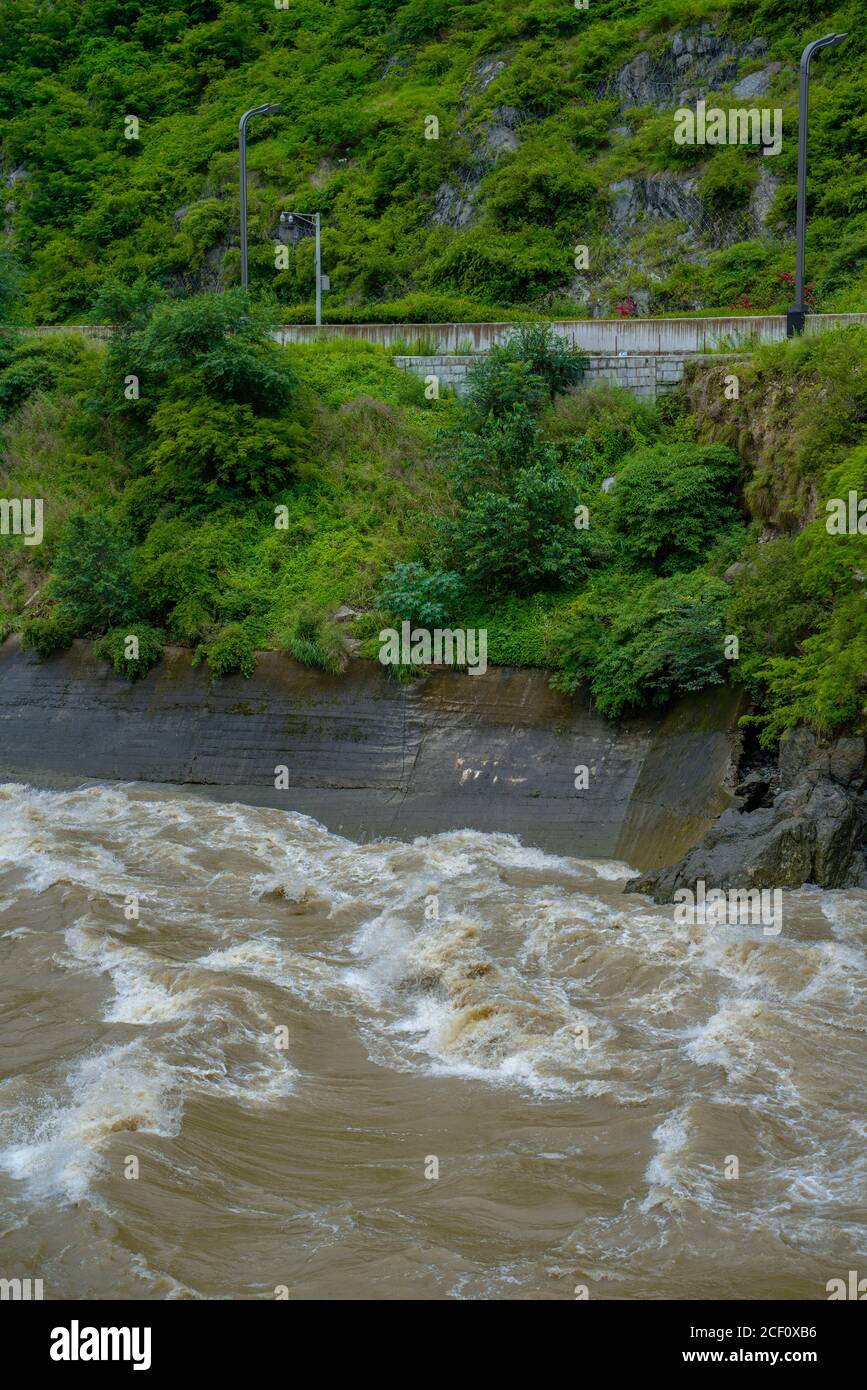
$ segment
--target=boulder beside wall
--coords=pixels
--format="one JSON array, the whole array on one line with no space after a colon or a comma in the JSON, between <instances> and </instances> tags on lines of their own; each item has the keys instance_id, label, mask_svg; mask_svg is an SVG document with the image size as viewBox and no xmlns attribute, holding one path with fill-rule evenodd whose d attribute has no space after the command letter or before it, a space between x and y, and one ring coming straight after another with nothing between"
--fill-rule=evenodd
<instances>
[{"instance_id":1,"label":"boulder beside wall","mask_svg":"<svg viewBox=\"0 0 867 1390\"><path fill-rule=\"evenodd\" d=\"M672 901L676 890L704 882L706 888L797 888L808 882L823 888L866 886L865 835L867 828L867 747L863 738L849 737L822 744L810 730L800 728L788 731L781 741L778 764L781 789L770 804L751 807L753 801L745 796L721 814L701 841L673 865L630 879L626 891L646 893L659 903Z\"/></svg>"}]
</instances>

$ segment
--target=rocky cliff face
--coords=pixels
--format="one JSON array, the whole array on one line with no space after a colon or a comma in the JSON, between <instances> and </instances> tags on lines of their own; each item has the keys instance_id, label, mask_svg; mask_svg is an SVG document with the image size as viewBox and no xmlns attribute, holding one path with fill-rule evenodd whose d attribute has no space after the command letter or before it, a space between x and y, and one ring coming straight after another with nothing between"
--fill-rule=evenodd
<instances>
[{"instance_id":1,"label":"rocky cliff face","mask_svg":"<svg viewBox=\"0 0 867 1390\"><path fill-rule=\"evenodd\" d=\"M761 36L740 44L718 33L714 23L675 32L661 54L640 53L597 89L598 99L616 97L624 114L634 107L654 106L663 110L696 101L731 84L732 95L745 102L766 95L783 64L771 63L758 67L769 43ZM612 185L611 235L620 249L647 230L648 224L664 222L685 224L676 248L684 255L702 255L707 245L722 245L762 231L777 185L769 170L764 169L750 206L737 217L710 217L697 194L698 174L657 173L630 177ZM534 119L510 106L495 107L490 120L462 131L468 154L458 174L437 189L432 222L458 229L472 222L480 210L480 184L503 154L519 148L521 121ZM508 66L508 55L494 54L480 59L463 93L466 109ZM591 277L584 276L569 291L583 298ZM639 248L630 262L637 272L645 268ZM629 126L618 126L613 134L630 135Z\"/></svg>"},{"instance_id":2,"label":"rocky cliff face","mask_svg":"<svg viewBox=\"0 0 867 1390\"><path fill-rule=\"evenodd\" d=\"M613 295L633 298L641 314L653 311L653 286L665 280L678 263L703 260L708 251L764 235L779 182L768 162L763 160L748 205L714 213L703 202L700 189L701 151L697 151L695 169L685 173L670 171L634 174L611 185L608 232L613 251L608 263L598 261L596 273L580 275L569 288L570 294L587 304L591 315L601 311ZM728 88L733 98L748 104L768 94L783 64L762 62L769 43L761 36L739 45L710 23L674 33L662 53L641 52L597 89L599 99L616 99L621 107L620 121L628 120L630 109L652 106L664 111L695 103ZM632 137L629 125L616 125L611 134L617 138Z\"/></svg>"},{"instance_id":3,"label":"rocky cliff face","mask_svg":"<svg viewBox=\"0 0 867 1390\"><path fill-rule=\"evenodd\" d=\"M695 101L734 82L733 95L743 99L766 94L782 64L773 63L754 70L754 64L760 62L768 47L768 40L760 36L740 44L719 33L714 23L705 24L674 33L668 46L657 56L642 51L600 89L600 95L617 95L623 109L651 105L663 109ZM746 68L750 70L735 84L738 73Z\"/></svg>"},{"instance_id":4,"label":"rocky cliff face","mask_svg":"<svg viewBox=\"0 0 867 1390\"><path fill-rule=\"evenodd\" d=\"M768 776L753 774L736 787L736 802L720 816L699 844L668 868L656 870L631 880L627 890L649 894L658 902L671 902L677 888L692 889L702 880L707 888L794 888L808 882L824 888L867 887L867 859L865 855L867 822L867 748L862 737L847 737L823 744L806 727L788 731L781 741L778 765Z\"/></svg>"}]
</instances>

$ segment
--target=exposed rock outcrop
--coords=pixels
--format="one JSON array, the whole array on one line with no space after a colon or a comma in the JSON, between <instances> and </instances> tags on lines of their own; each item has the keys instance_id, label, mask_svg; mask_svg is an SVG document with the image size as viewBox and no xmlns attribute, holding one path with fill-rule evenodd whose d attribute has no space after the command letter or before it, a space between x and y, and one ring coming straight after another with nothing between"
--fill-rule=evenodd
<instances>
[{"instance_id":1,"label":"exposed rock outcrop","mask_svg":"<svg viewBox=\"0 0 867 1390\"><path fill-rule=\"evenodd\" d=\"M482 121L468 137L469 149L468 155L455 180L442 182L436 191L431 222L436 225L446 225L456 229L464 226L474 217L481 182L503 154L518 149L520 142L517 131L521 121L521 114L515 107L499 106L492 111L490 120Z\"/></svg>"},{"instance_id":2,"label":"exposed rock outcrop","mask_svg":"<svg viewBox=\"0 0 867 1390\"><path fill-rule=\"evenodd\" d=\"M696 148L695 170L634 175L610 186L610 235L617 253L572 284L567 291L593 311L597 303L610 313L612 301L628 293L638 304L638 292L650 288L650 309L653 305L652 286L666 279L678 262L703 260L709 248L720 248L764 234L779 184L765 160L759 161L760 171L748 202L736 208L713 210L702 201L700 182L710 151ZM760 36L741 44L719 32L712 22L674 33L662 51L642 51L597 89L597 97L617 98L622 112L643 105L672 110L729 88L736 99L748 103L767 96L784 64L772 61L756 67L767 53L768 41ZM629 133L618 123L609 134Z\"/></svg>"},{"instance_id":3,"label":"exposed rock outcrop","mask_svg":"<svg viewBox=\"0 0 867 1390\"><path fill-rule=\"evenodd\" d=\"M695 176L668 174L657 174L624 179L611 185L611 221L617 233L633 229L642 217L678 220L690 224L701 219L703 207L697 192L698 180Z\"/></svg>"},{"instance_id":4,"label":"exposed rock outcrop","mask_svg":"<svg viewBox=\"0 0 867 1390\"><path fill-rule=\"evenodd\" d=\"M3 233L7 238L15 234L14 218L18 205L18 188L32 177L24 166L17 166L5 173L3 179L5 187L8 191L8 195L4 202L4 214Z\"/></svg>"},{"instance_id":5,"label":"exposed rock outcrop","mask_svg":"<svg viewBox=\"0 0 867 1390\"><path fill-rule=\"evenodd\" d=\"M735 81L742 66L760 59L767 49L767 40L759 36L741 45L719 33L712 22L676 32L667 48L658 56L644 50L622 67L605 89L605 94L616 95L624 109L635 106L653 105L662 109L694 100ZM782 65L774 62L758 72L745 74L737 85L736 94L744 98L765 94Z\"/></svg>"},{"instance_id":6,"label":"exposed rock outcrop","mask_svg":"<svg viewBox=\"0 0 867 1390\"><path fill-rule=\"evenodd\" d=\"M759 177L751 193L749 212L757 229L766 226L771 209L780 181L770 171L767 162L763 161L760 166Z\"/></svg>"},{"instance_id":7,"label":"exposed rock outcrop","mask_svg":"<svg viewBox=\"0 0 867 1390\"><path fill-rule=\"evenodd\" d=\"M478 60L473 69L473 78L461 95L484 93L491 84L508 65L508 60L503 54L492 54Z\"/></svg>"},{"instance_id":8,"label":"exposed rock outcrop","mask_svg":"<svg viewBox=\"0 0 867 1390\"><path fill-rule=\"evenodd\" d=\"M677 888L695 889L700 880L708 888L796 888L808 882L827 889L867 884L864 837L867 826L867 751L864 738L846 737L823 745L806 727L788 731L781 741L777 773L779 791L769 802L770 782L756 773L739 785L733 805L723 813L701 841L672 866L631 879L627 891L647 893L658 902L671 902Z\"/></svg>"},{"instance_id":9,"label":"exposed rock outcrop","mask_svg":"<svg viewBox=\"0 0 867 1390\"><path fill-rule=\"evenodd\" d=\"M435 225L442 225L457 229L466 225L472 218L475 212L478 189L478 180L467 179L465 183L460 185L447 181L442 182L437 189L434 200L434 207L430 221Z\"/></svg>"}]
</instances>

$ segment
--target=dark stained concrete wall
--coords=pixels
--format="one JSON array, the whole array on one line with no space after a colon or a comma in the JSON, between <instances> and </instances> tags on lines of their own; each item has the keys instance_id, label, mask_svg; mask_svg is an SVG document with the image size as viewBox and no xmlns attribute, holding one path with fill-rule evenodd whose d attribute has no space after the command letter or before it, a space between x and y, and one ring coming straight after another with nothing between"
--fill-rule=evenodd
<instances>
[{"instance_id":1,"label":"dark stained concrete wall","mask_svg":"<svg viewBox=\"0 0 867 1390\"><path fill-rule=\"evenodd\" d=\"M145 680L131 685L94 657L91 644L81 642L40 664L12 638L0 650L0 778L46 784L95 779L180 784L226 798L311 814L332 830L360 840L387 834L405 838L461 827L517 833L527 844L578 856L623 858L641 869L671 862L696 841L726 804L737 699L727 688L701 692L662 717L611 725L594 713L586 696L566 697L550 690L545 672L497 667L478 677L442 670L406 685L391 681L377 663L356 661L342 677L312 671L277 653L263 653L253 678L230 677L212 683L206 666L192 667L188 650L173 648ZM591 767L590 787L576 792L574 778L578 763ZM275 768L288 767L289 789L275 790Z\"/></svg>"}]
</instances>

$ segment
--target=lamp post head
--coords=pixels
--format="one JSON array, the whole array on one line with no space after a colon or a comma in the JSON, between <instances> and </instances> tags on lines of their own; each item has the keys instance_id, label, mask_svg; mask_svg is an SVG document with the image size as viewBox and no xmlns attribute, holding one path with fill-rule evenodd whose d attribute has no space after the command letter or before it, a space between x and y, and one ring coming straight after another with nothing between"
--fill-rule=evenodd
<instances>
[{"instance_id":1,"label":"lamp post head","mask_svg":"<svg viewBox=\"0 0 867 1390\"><path fill-rule=\"evenodd\" d=\"M810 43L806 46L802 55L802 65L805 61L807 65L814 54L826 48L837 46L843 42L848 36L848 32L842 33L832 33Z\"/></svg>"},{"instance_id":2,"label":"lamp post head","mask_svg":"<svg viewBox=\"0 0 867 1390\"><path fill-rule=\"evenodd\" d=\"M273 114L281 108L282 103L267 103L250 109L244 112L240 119L239 128L244 131L248 122L252 116Z\"/></svg>"}]
</instances>

